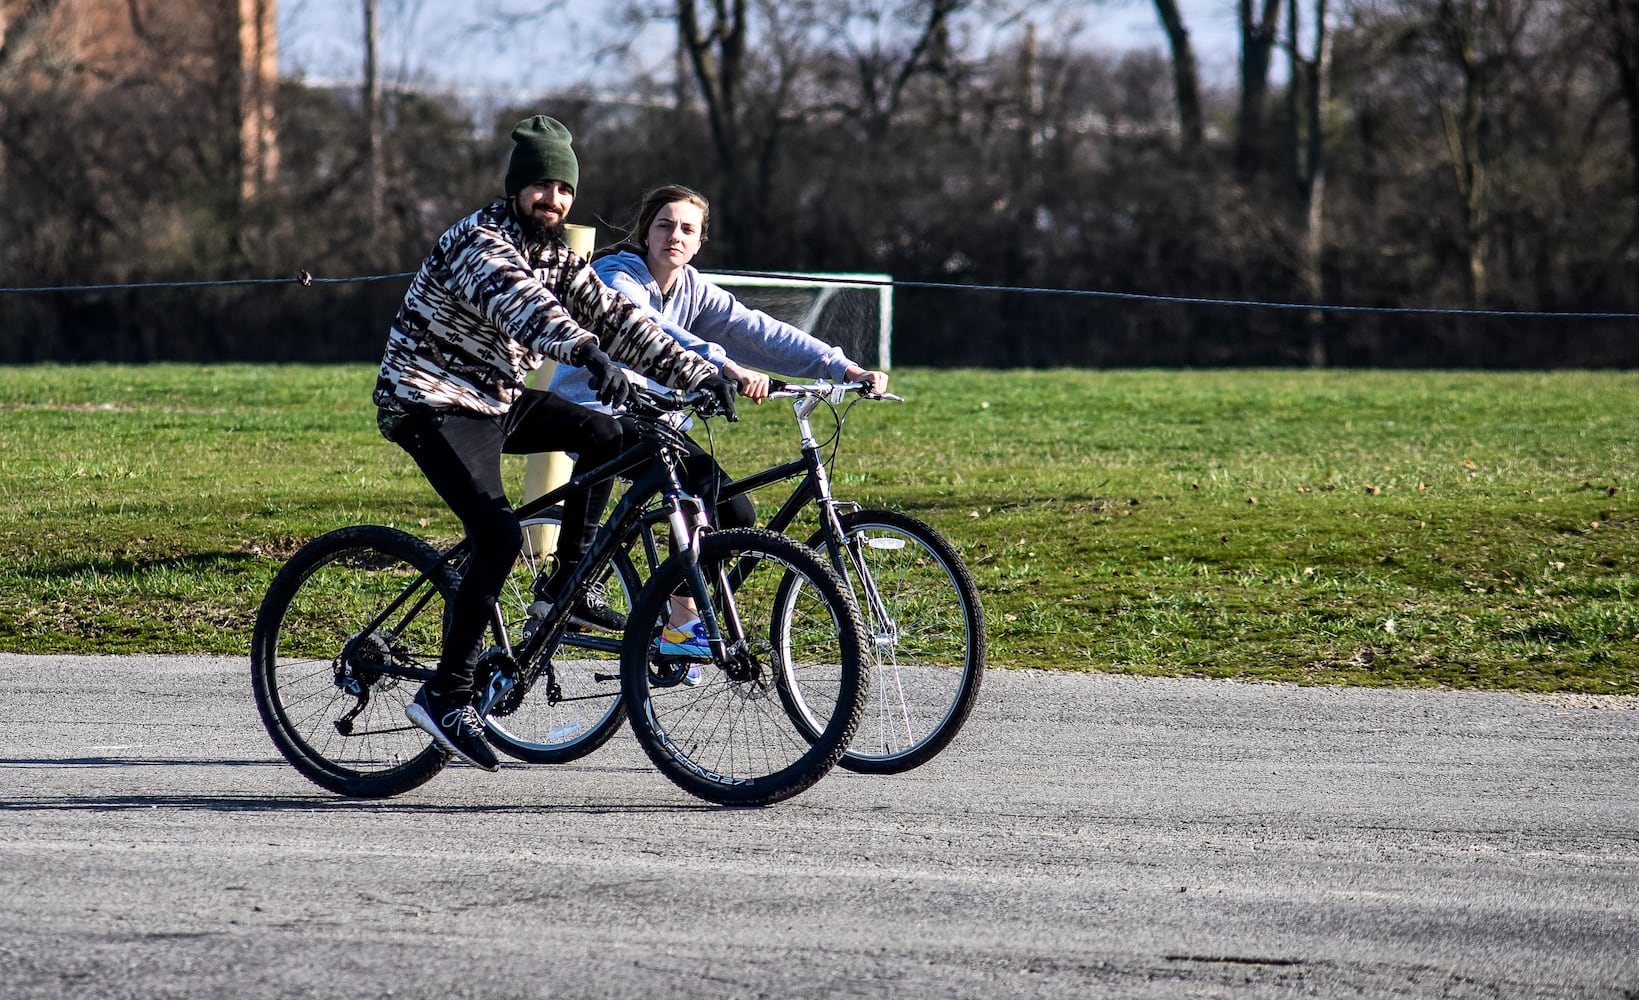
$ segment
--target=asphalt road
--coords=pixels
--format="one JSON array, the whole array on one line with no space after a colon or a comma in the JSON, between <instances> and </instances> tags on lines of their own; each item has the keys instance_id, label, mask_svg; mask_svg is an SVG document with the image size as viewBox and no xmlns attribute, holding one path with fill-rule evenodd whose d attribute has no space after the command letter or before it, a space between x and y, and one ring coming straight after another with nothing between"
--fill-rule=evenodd
<instances>
[{"instance_id":1,"label":"asphalt road","mask_svg":"<svg viewBox=\"0 0 1639 1000\"><path fill-rule=\"evenodd\" d=\"M279 758L255 717L245 662L202 658L0 658L0 998L364 997L895 997L1639 997L1639 699L1546 699L1505 695L1347 690L993 671L969 727L947 753L909 775L876 778L837 771L801 797L763 811L704 806L665 781L625 736L586 761L554 767L509 766L496 776L456 766L412 794L384 802L342 801L308 784Z\"/></svg>"}]
</instances>

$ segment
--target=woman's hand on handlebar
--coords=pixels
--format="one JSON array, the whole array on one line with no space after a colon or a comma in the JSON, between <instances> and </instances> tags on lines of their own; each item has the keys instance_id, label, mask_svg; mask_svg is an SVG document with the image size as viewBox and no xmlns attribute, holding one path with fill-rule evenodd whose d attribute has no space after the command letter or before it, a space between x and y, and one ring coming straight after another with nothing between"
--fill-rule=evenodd
<instances>
[{"instance_id":1,"label":"woman's hand on handlebar","mask_svg":"<svg viewBox=\"0 0 1639 1000\"><path fill-rule=\"evenodd\" d=\"M765 374L745 368L731 361L725 361L722 371L725 376L738 381L740 394L760 404L768 395L770 390L770 378Z\"/></svg>"},{"instance_id":2,"label":"woman's hand on handlebar","mask_svg":"<svg viewBox=\"0 0 1639 1000\"><path fill-rule=\"evenodd\" d=\"M881 396L886 393L889 375L885 372L869 370L856 366L850 366L843 377L847 381L865 383L869 394Z\"/></svg>"}]
</instances>

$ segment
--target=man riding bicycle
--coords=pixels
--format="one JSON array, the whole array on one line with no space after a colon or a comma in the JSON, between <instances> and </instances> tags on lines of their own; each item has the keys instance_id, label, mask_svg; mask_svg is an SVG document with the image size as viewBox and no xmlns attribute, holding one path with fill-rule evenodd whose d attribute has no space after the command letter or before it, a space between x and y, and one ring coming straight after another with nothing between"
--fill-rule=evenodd
<instances>
[{"instance_id":1,"label":"man riding bicycle","mask_svg":"<svg viewBox=\"0 0 1639 1000\"><path fill-rule=\"evenodd\" d=\"M374 395L381 432L411 456L468 533L474 551L455 594L437 671L405 712L410 721L430 734L444 751L492 772L499 766L473 705L475 675L488 616L522 546L522 531L502 485L500 455L564 450L596 464L617 454L622 432L616 419L552 393L524 387L524 379L547 358L585 369L600 401L613 408L626 402L632 389L616 365L626 365L670 387L711 390L724 414L732 415L735 385L706 360L680 346L635 304L607 288L563 239L562 228L579 184L578 164L568 129L549 116L537 115L516 124L503 197L459 221L441 236L416 273L390 331ZM567 531L559 544L559 562L577 562L601 517L603 496L593 511L583 490L566 501L566 523L591 525L586 532ZM607 628L612 612L583 596L570 614Z\"/></svg>"}]
</instances>

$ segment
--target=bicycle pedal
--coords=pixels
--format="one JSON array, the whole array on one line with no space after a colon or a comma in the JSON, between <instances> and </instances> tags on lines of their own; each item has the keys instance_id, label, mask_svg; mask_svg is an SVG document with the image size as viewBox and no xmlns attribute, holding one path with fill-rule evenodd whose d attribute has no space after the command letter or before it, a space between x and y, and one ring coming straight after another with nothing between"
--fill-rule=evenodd
<instances>
[{"instance_id":1,"label":"bicycle pedal","mask_svg":"<svg viewBox=\"0 0 1639 1000\"><path fill-rule=\"evenodd\" d=\"M691 663L685 660L661 659L657 658L650 664L649 677L651 685L658 687L674 687L684 684L691 668ZM693 665L699 665L696 660Z\"/></svg>"}]
</instances>

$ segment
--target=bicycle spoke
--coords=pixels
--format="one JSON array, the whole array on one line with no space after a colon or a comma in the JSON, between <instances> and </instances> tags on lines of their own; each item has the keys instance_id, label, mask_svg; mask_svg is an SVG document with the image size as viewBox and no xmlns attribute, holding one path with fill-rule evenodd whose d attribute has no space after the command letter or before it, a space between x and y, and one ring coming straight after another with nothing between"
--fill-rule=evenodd
<instances>
[{"instance_id":1,"label":"bicycle spoke","mask_svg":"<svg viewBox=\"0 0 1639 1000\"><path fill-rule=\"evenodd\" d=\"M340 794L367 796L396 795L428 780L444 765L444 757L421 731L407 724L403 711L436 660L442 639L444 599L454 586L434 552L422 542L392 528L361 526L323 535L298 552L276 578L259 611L253 643L252 675L258 707L268 732L283 755L310 780Z\"/></svg>"},{"instance_id":2,"label":"bicycle spoke","mask_svg":"<svg viewBox=\"0 0 1639 1000\"><path fill-rule=\"evenodd\" d=\"M758 558L757 569L734 591L732 604L747 640L730 643L729 655L721 661L700 664L700 683L691 685L682 679L686 664L672 663L654 642L671 597L688 591L681 556L660 567L634 607L633 621L654 621L651 630L628 629L622 666L634 731L652 760L680 786L697 795L726 804L766 804L797 794L829 771L849 740L863 705L861 636L852 604L834 573L806 547L773 533L749 528L708 533L699 545L702 568L713 589L709 604L725 610L722 572L746 554ZM732 619L723 631L736 633Z\"/></svg>"}]
</instances>

